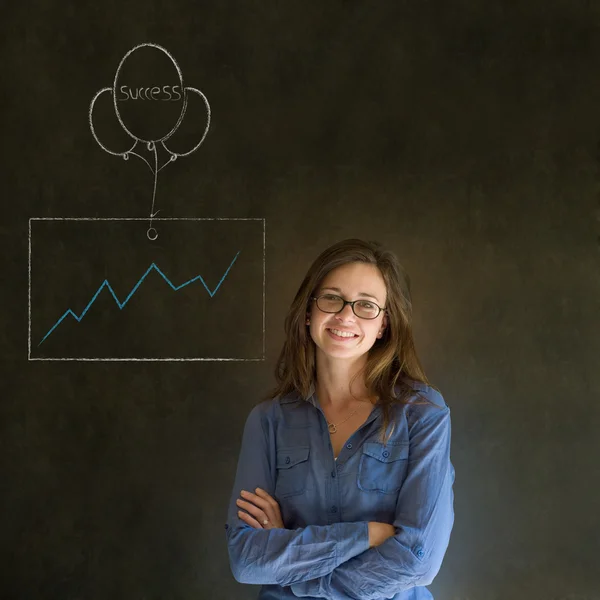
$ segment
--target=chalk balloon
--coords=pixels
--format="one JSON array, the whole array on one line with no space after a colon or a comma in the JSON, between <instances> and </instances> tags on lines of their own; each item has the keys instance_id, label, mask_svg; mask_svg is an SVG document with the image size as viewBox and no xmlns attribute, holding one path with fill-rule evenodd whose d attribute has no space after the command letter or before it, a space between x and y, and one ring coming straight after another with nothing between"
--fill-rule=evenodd
<instances>
[{"instance_id":1,"label":"chalk balloon","mask_svg":"<svg viewBox=\"0 0 600 600\"><path fill-rule=\"evenodd\" d=\"M110 154L128 160L131 155L141 159L152 172L154 180L147 238L152 241L158 238L158 231L152 226L158 212L155 208L158 172L180 157L188 156L199 148L208 133L211 117L211 110L207 98L199 89L184 86L181 70L175 60L167 50L156 44L146 43L132 48L122 59L116 71L113 86L100 89L93 97L88 111L89 125L94 138L101 148ZM175 132L184 119L189 95L201 97L206 109L207 122L201 138L194 147L184 152L176 152L169 149L165 143ZM134 141L130 146L119 150L109 148L99 137L94 126L94 109L99 99L112 96L116 118L123 130ZM159 156L159 145L162 153L167 153L166 161ZM146 153L137 147L146 145Z\"/></svg>"},{"instance_id":2,"label":"chalk balloon","mask_svg":"<svg viewBox=\"0 0 600 600\"><path fill-rule=\"evenodd\" d=\"M156 44L147 43L134 47L122 59L117 69L112 90L115 112L122 127L132 138L145 142L157 142L166 140L172 135L182 121L186 111L187 101L182 74L176 62L167 50Z\"/></svg>"}]
</instances>

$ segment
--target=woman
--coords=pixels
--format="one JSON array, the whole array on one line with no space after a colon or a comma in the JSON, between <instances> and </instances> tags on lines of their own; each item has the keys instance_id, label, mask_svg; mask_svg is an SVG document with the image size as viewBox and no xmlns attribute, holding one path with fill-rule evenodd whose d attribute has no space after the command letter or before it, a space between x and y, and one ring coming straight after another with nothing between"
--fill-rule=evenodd
<instances>
[{"instance_id":1,"label":"woman","mask_svg":"<svg viewBox=\"0 0 600 600\"><path fill-rule=\"evenodd\" d=\"M232 573L239 583L263 584L258 599L306 598L423 600L433 598L427 588L439 570L448 545L454 519L453 502L454 469L450 459L450 409L439 392L428 383L414 348L409 280L394 254L378 244L350 238L327 249L314 261L300 287L285 319L285 341L275 372L278 387L250 411L245 425L233 491L225 527Z\"/></svg>"}]
</instances>

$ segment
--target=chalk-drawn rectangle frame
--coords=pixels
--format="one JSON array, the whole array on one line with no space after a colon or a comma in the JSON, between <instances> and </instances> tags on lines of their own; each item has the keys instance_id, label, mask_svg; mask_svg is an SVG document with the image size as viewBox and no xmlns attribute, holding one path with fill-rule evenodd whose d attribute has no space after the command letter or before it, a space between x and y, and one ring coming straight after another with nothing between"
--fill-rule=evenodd
<instances>
[{"instance_id":1,"label":"chalk-drawn rectangle frame","mask_svg":"<svg viewBox=\"0 0 600 600\"><path fill-rule=\"evenodd\" d=\"M252 361L265 361L265 326L266 320L265 309L266 301L265 297L266 281L266 218L232 218L222 217L206 218L184 217L164 217L151 219L155 221L202 221L206 220L217 221L262 221L263 225L263 270L262 293L262 356L253 358L214 357L170 358L109 358L59 357L52 358L38 357L31 357L31 272L32 236L31 227L32 221L147 221L149 217L125 217L121 218L97 217L33 217L29 219L28 230L28 361L70 361L93 362L151 362L159 361L180 362L205 361L229 361L233 362Z\"/></svg>"}]
</instances>

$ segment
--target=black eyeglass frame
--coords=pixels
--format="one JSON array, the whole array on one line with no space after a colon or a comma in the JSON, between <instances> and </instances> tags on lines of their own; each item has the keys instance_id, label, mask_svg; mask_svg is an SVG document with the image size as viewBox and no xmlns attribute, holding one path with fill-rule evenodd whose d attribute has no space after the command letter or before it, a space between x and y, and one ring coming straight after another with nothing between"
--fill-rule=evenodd
<instances>
[{"instance_id":1,"label":"black eyeglass frame","mask_svg":"<svg viewBox=\"0 0 600 600\"><path fill-rule=\"evenodd\" d=\"M350 305L354 314L359 318L366 320L372 320L377 318L381 313L387 310L385 307L381 307L373 301L365 299L358 299L354 301L348 301L336 294L325 293L317 297L312 296L309 298L317 303L317 308L323 312L330 314L336 314L344 310L345 306L348 304ZM343 306L337 311L325 311L319 307L317 300L325 295L330 296L334 296L339 298L343 301ZM358 315L355 310L354 306L355 302L366 301L372 304L378 308L379 312L373 317L366 317Z\"/></svg>"}]
</instances>

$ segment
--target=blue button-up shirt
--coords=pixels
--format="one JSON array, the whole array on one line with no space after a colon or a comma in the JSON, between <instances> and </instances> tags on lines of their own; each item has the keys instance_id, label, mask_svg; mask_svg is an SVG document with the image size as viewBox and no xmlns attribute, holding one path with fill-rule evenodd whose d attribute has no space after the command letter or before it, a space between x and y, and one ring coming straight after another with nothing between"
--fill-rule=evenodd
<instances>
[{"instance_id":1,"label":"blue button-up shirt","mask_svg":"<svg viewBox=\"0 0 600 600\"><path fill-rule=\"evenodd\" d=\"M313 598L371 600L432 600L432 595L427 588L440 569L449 541L454 520L453 499L454 468L450 459L451 424L450 409L439 392L421 382L405 379L414 391L415 401L429 400L431 404L394 405L396 426L386 446L377 439L382 422L381 407L375 404L368 419L346 442L336 461L333 454L327 422L313 388L306 399L295 393L257 404L247 418L225 526L231 570L237 582L262 585L258 600ZM255 493L258 486L277 499L285 528L255 529L240 519L236 502L242 489ZM378 521L394 525L396 533L378 546L369 548L368 521Z\"/></svg>"}]
</instances>

